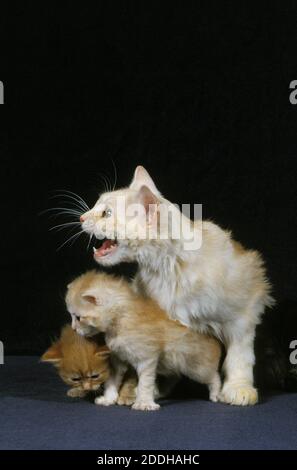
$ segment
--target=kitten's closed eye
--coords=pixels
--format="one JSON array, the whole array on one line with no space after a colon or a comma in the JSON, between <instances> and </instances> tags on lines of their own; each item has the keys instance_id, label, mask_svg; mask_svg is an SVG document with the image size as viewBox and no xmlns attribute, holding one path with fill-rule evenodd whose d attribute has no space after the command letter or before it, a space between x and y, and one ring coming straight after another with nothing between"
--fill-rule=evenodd
<instances>
[{"instance_id":1,"label":"kitten's closed eye","mask_svg":"<svg viewBox=\"0 0 297 470\"><path fill-rule=\"evenodd\" d=\"M79 382L81 379L81 377L72 377L71 380L75 382Z\"/></svg>"},{"instance_id":2,"label":"kitten's closed eye","mask_svg":"<svg viewBox=\"0 0 297 470\"><path fill-rule=\"evenodd\" d=\"M98 373L99 374L95 374L91 375L91 379L95 379L99 378L100 374Z\"/></svg>"}]
</instances>

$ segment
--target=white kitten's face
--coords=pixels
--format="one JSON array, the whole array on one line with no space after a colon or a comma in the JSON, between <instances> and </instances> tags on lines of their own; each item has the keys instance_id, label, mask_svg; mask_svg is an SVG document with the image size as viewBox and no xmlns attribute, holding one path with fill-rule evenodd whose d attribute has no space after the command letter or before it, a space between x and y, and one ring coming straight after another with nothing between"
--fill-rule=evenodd
<instances>
[{"instance_id":1,"label":"white kitten's face","mask_svg":"<svg viewBox=\"0 0 297 470\"><path fill-rule=\"evenodd\" d=\"M71 286L68 290L66 297L66 301L67 309L71 316L72 321L71 324L72 328L80 335L90 337L99 333L95 326L94 321L94 306L89 303L88 301L83 299L80 294L77 294L75 290Z\"/></svg>"},{"instance_id":2,"label":"white kitten's face","mask_svg":"<svg viewBox=\"0 0 297 470\"><path fill-rule=\"evenodd\" d=\"M111 276L103 273L99 273L89 272L73 281L68 287L66 295L66 301L67 309L71 316L72 320L71 326L78 334L89 337L104 331L110 320L110 312L115 305L123 298L119 299L121 286L121 281L115 279Z\"/></svg>"},{"instance_id":3,"label":"white kitten's face","mask_svg":"<svg viewBox=\"0 0 297 470\"><path fill-rule=\"evenodd\" d=\"M158 201L157 195L159 194L152 181L144 169L141 169L139 175L134 177L132 184L127 188L107 193L102 194L99 199L91 210L81 216L82 227L84 231L95 236L97 241L94 248L94 258L97 263L104 265L113 265L123 262L135 261L136 257L136 251L140 244L147 238L148 230L153 230L152 221L153 206L157 207ZM156 193L151 193L153 189Z\"/></svg>"}]
</instances>

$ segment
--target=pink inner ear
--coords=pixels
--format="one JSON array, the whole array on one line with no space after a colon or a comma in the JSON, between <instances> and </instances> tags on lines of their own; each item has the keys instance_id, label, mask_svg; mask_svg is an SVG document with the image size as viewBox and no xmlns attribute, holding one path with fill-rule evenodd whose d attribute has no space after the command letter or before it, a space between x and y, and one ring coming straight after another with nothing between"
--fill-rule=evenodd
<instances>
[{"instance_id":1,"label":"pink inner ear","mask_svg":"<svg viewBox=\"0 0 297 470\"><path fill-rule=\"evenodd\" d=\"M87 302L94 304L92 305L97 305L97 301L95 296L89 295L83 295L84 300L89 301Z\"/></svg>"},{"instance_id":2,"label":"pink inner ear","mask_svg":"<svg viewBox=\"0 0 297 470\"><path fill-rule=\"evenodd\" d=\"M152 214L155 213L156 209L156 205L157 205L158 201L157 197L155 196L147 186L142 186L139 191L140 199L145 208L147 214L150 210ZM150 208L150 206L155 206L155 207Z\"/></svg>"}]
</instances>

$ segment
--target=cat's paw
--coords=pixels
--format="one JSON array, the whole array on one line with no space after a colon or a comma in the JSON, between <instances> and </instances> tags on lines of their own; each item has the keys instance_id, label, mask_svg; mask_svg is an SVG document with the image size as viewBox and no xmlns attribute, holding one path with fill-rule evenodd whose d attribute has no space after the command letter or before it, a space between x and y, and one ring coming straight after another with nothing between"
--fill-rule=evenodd
<instances>
[{"instance_id":1,"label":"cat's paw","mask_svg":"<svg viewBox=\"0 0 297 470\"><path fill-rule=\"evenodd\" d=\"M131 406L135 401L135 396L121 395L120 395L117 400L117 404L123 406Z\"/></svg>"},{"instance_id":2,"label":"cat's paw","mask_svg":"<svg viewBox=\"0 0 297 470\"><path fill-rule=\"evenodd\" d=\"M86 394L87 393L83 390L78 389L76 388L72 388L67 391L67 396L74 398L83 398Z\"/></svg>"},{"instance_id":3,"label":"cat's paw","mask_svg":"<svg viewBox=\"0 0 297 470\"><path fill-rule=\"evenodd\" d=\"M136 410L147 411L151 411L158 410L160 409L160 405L152 401L152 402L137 401L132 405L132 409Z\"/></svg>"},{"instance_id":4,"label":"cat's paw","mask_svg":"<svg viewBox=\"0 0 297 470\"><path fill-rule=\"evenodd\" d=\"M116 403L116 399L103 396L99 396L101 397L96 397L94 402L95 402L96 405L108 406L113 405Z\"/></svg>"},{"instance_id":5,"label":"cat's paw","mask_svg":"<svg viewBox=\"0 0 297 470\"><path fill-rule=\"evenodd\" d=\"M245 406L250 405L255 405L258 401L258 393L256 389L252 385L248 384L238 384L230 383L226 382L223 387L220 393L219 397L219 401L233 405Z\"/></svg>"},{"instance_id":6,"label":"cat's paw","mask_svg":"<svg viewBox=\"0 0 297 470\"><path fill-rule=\"evenodd\" d=\"M218 402L219 398L219 393L215 392L211 392L209 397L212 402Z\"/></svg>"}]
</instances>

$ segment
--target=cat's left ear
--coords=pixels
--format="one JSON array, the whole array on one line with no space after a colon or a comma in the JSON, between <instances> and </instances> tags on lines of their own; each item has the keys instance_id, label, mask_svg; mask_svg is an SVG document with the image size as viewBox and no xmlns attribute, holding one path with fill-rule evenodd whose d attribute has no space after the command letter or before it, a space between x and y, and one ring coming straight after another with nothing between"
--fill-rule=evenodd
<instances>
[{"instance_id":1,"label":"cat's left ear","mask_svg":"<svg viewBox=\"0 0 297 470\"><path fill-rule=\"evenodd\" d=\"M142 186L145 186L149 188L152 193L160 197L160 193L156 187L155 184L146 169L142 166L138 166L135 170L133 179L130 185L130 188L135 190L139 190Z\"/></svg>"},{"instance_id":2,"label":"cat's left ear","mask_svg":"<svg viewBox=\"0 0 297 470\"><path fill-rule=\"evenodd\" d=\"M100 347L99 347L95 354L96 356L101 358L106 359L109 357L111 352L109 348L105 345Z\"/></svg>"}]
</instances>

